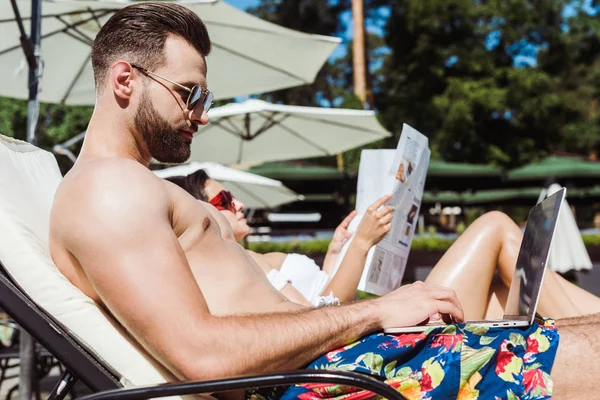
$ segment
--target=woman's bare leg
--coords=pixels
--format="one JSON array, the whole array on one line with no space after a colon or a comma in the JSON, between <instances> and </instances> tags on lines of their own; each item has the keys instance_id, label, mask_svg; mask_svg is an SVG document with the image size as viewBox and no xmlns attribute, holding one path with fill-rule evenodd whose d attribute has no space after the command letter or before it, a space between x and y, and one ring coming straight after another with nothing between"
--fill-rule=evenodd
<instances>
[{"instance_id":1,"label":"woman's bare leg","mask_svg":"<svg viewBox=\"0 0 600 400\"><path fill-rule=\"evenodd\" d=\"M600 313L600 298L582 289L568 281L558 274L548 269L545 275L538 306L538 311L541 315L554 318L574 317L579 316ZM498 269L502 281L509 287L514 273L518 251L522 237L519 227L508 217L503 214L504 218L498 218L504 220L498 224L502 224L501 229L512 232L508 236L513 237L520 236L519 240L505 243L504 246L510 246L515 248L509 253L514 254L514 260L499 260Z\"/></svg>"},{"instance_id":2,"label":"woman's bare leg","mask_svg":"<svg viewBox=\"0 0 600 400\"><path fill-rule=\"evenodd\" d=\"M508 264L516 260L522 235L517 227L517 231L505 229L507 216L499 212L490 212L477 219L469 227L457 240L444 255L426 279L425 283L444 286L454 289L463 307L467 319L482 319L486 312L491 283L495 272L499 264Z\"/></svg>"},{"instance_id":3,"label":"woman's bare leg","mask_svg":"<svg viewBox=\"0 0 600 400\"><path fill-rule=\"evenodd\" d=\"M519 227L505 214L498 212L490 212L477 219L458 239L437 264L426 280L430 284L439 285L453 288L462 304L467 319L479 319L485 316L498 316L498 304L503 306L506 299L506 292L497 286L492 286L492 279L497 268L501 280L508 288L511 283L522 237ZM597 297L570 283L552 271L547 271L538 307L540 314L556 318L571 317L600 312L600 298ZM497 301L491 302L490 292L494 293Z\"/></svg>"}]
</instances>

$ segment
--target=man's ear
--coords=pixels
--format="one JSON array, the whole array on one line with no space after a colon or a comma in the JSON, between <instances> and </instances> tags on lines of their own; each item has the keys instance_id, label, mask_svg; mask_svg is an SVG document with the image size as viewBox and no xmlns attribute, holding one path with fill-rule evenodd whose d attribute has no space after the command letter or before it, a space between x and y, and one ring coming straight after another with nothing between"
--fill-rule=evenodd
<instances>
[{"instance_id":1,"label":"man's ear","mask_svg":"<svg viewBox=\"0 0 600 400\"><path fill-rule=\"evenodd\" d=\"M111 66L109 82L113 92L118 98L125 100L129 100L133 92L134 82L132 74L133 67L128 62L120 61Z\"/></svg>"}]
</instances>

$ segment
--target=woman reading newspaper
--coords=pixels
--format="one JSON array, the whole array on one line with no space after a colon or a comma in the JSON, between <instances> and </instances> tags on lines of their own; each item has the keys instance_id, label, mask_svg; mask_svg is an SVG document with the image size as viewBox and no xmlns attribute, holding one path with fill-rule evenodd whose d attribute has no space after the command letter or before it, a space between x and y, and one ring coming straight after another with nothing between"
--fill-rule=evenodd
<instances>
[{"instance_id":1,"label":"woman reading newspaper","mask_svg":"<svg viewBox=\"0 0 600 400\"><path fill-rule=\"evenodd\" d=\"M510 286L522 237L521 229L507 216L500 212L490 212L477 219L456 241L432 270L425 282L454 289L463 307L466 319L502 318L507 293ZM369 248L378 243L391 228L392 207L383 205L390 199L387 195L376 201L369 207L356 231L358 240L354 240L334 276L330 274L343 245L351 235L347 228L357 212L350 213L336 229L327 253L322 270L309 257L297 254L272 253L262 254L249 252L267 275L272 284L291 300L301 304L319 306L354 300ZM538 309L540 314L555 318L579 316L600 312L600 299L571 283L552 271L548 271L542 290ZM243 213L244 204L235 198L218 182L209 178L205 171L199 170L185 177L174 177L167 179L180 186L197 199L212 204L223 213L232 227L233 234L238 242L250 232ZM487 302L480 302L480 298L487 298Z\"/></svg>"}]
</instances>

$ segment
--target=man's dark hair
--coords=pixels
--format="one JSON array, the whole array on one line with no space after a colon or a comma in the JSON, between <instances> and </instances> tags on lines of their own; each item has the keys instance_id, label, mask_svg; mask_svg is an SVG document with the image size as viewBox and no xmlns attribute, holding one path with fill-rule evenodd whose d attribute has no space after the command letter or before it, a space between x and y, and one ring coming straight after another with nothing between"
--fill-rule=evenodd
<instances>
[{"instance_id":1,"label":"man's dark hair","mask_svg":"<svg viewBox=\"0 0 600 400\"><path fill-rule=\"evenodd\" d=\"M169 181L179 186L190 194L196 199L206 202L209 200L207 196L205 191L205 187L206 181L211 178L207 174L203 169L200 169L189 175L185 176L176 176L165 178Z\"/></svg>"},{"instance_id":2,"label":"man's dark hair","mask_svg":"<svg viewBox=\"0 0 600 400\"><path fill-rule=\"evenodd\" d=\"M139 65L149 70L155 70L165 63L164 46L167 38L172 35L182 38L192 45L199 53L205 57L209 54L211 47L210 39L206 27L197 14L185 7L177 4L166 2L147 2L131 5L123 8L114 14L102 27L96 37L92 46L91 58L94 74L96 89L99 89L105 80L111 65L120 59Z\"/></svg>"}]
</instances>

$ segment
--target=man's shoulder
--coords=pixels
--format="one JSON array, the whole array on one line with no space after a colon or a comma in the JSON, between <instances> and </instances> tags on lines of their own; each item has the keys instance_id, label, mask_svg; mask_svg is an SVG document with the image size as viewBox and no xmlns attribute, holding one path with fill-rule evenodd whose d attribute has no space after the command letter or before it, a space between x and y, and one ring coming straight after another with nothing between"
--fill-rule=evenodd
<instances>
[{"instance_id":1,"label":"man's shoulder","mask_svg":"<svg viewBox=\"0 0 600 400\"><path fill-rule=\"evenodd\" d=\"M81 162L76 164L66 176L63 182L69 185L73 184L74 188L78 188L81 185L88 186L98 184L111 186L115 184L119 184L125 181L134 185L139 181L145 182L160 181L147 167L133 160L121 158L105 158L101 159Z\"/></svg>"},{"instance_id":2,"label":"man's shoulder","mask_svg":"<svg viewBox=\"0 0 600 400\"><path fill-rule=\"evenodd\" d=\"M129 214L149 208L155 209L164 209L168 207L169 201L164 182L144 166L132 160L113 158L82 162L76 165L65 177L57 190L53 207L53 213L70 220L80 218L115 216L125 213Z\"/></svg>"},{"instance_id":3,"label":"man's shoulder","mask_svg":"<svg viewBox=\"0 0 600 400\"><path fill-rule=\"evenodd\" d=\"M82 192L97 195L101 193L105 195L114 193L122 196L135 195L138 191L144 193L148 191L163 191L165 186L163 181L155 175L145 166L135 161L121 158L108 158L84 162L75 165L71 171L66 175L59 189L74 193Z\"/></svg>"}]
</instances>

